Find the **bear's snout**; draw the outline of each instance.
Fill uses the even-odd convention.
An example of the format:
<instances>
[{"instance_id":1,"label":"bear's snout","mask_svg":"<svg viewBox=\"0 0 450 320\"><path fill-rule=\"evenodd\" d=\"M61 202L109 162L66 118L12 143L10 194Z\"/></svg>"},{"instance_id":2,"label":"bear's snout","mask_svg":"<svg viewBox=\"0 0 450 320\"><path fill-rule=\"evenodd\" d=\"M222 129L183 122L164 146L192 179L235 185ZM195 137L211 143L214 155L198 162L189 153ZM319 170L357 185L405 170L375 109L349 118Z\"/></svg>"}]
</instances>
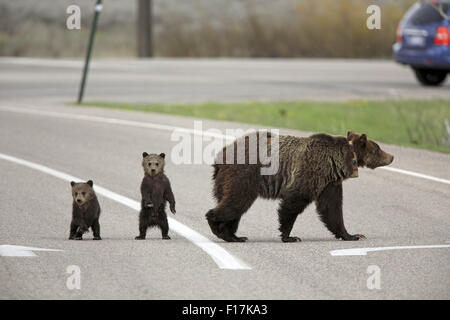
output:
<instances>
[{"instance_id":1,"label":"bear's snout","mask_svg":"<svg viewBox=\"0 0 450 320\"><path fill-rule=\"evenodd\" d=\"M394 156L386 152L384 152L384 156L383 159L384 157L383 165L388 165L392 163L394 159Z\"/></svg>"}]
</instances>

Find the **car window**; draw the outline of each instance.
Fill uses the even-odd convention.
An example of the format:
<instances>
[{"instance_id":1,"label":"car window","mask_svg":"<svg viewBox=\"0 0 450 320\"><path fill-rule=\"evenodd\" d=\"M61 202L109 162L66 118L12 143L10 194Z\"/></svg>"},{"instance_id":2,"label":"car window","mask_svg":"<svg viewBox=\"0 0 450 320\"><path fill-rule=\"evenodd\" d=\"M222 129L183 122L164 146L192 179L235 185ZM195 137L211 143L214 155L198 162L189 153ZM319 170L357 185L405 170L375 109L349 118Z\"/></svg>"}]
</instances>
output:
<instances>
[{"instance_id":1,"label":"car window","mask_svg":"<svg viewBox=\"0 0 450 320\"><path fill-rule=\"evenodd\" d=\"M411 13L409 18L409 22L416 25L422 25L432 23L441 22L444 18L436 8L429 4L423 4L416 7L415 11ZM442 4L443 12L447 12L449 8L449 4Z\"/></svg>"}]
</instances>

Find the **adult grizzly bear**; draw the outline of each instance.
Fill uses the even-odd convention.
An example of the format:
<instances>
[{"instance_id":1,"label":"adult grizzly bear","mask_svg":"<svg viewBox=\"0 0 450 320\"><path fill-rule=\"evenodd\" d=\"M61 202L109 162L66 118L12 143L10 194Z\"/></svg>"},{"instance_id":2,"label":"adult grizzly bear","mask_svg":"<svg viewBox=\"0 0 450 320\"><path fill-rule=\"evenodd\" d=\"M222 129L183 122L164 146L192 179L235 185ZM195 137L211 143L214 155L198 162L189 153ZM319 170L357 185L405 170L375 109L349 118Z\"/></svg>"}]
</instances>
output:
<instances>
[{"instance_id":1,"label":"adult grizzly bear","mask_svg":"<svg viewBox=\"0 0 450 320\"><path fill-rule=\"evenodd\" d=\"M213 233L220 238L229 242L244 242L248 238L235 236L241 216L251 207L257 197L269 199L282 199L278 211L282 242L291 242L302 241L297 237L291 237L290 233L297 217L314 200L321 219L330 232L334 234L336 238L346 240L358 240L365 237L358 234L352 235L348 233L344 225L342 209L343 194L342 189L342 181L355 175L353 166L373 168L392 164L393 156L385 152L373 141L369 140L365 134L360 135L349 131L346 137L336 137L325 134L318 134L308 137L278 136L278 147L279 167L274 175L262 175L260 170L264 166L259 158L254 164L248 161L250 156L248 143L250 135L240 138L220 152L214 164L214 195L218 202L217 206L206 214L208 222ZM245 162L237 162L234 154L234 162L226 162L227 148L237 150L239 142L245 146ZM270 142L274 137L269 135L266 140ZM271 145L267 143L267 149L270 153ZM261 133L256 133L258 142Z\"/></svg>"}]
</instances>

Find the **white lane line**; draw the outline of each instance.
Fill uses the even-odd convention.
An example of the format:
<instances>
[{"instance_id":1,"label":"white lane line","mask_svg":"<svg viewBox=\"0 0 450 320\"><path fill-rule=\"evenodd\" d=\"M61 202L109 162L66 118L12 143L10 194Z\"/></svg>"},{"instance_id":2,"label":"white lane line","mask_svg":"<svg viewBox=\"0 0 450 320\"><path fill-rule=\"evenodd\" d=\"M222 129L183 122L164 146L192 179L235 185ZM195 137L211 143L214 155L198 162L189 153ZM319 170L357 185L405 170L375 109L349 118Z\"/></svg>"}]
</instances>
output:
<instances>
[{"instance_id":1,"label":"white lane line","mask_svg":"<svg viewBox=\"0 0 450 320\"><path fill-rule=\"evenodd\" d=\"M121 125L136 127L153 129L172 132L176 130L176 131L185 133L222 139L232 140L237 138L233 136L220 134L212 132L180 127L173 126L153 123L130 120L124 120L122 119L94 116L66 113L47 111L16 107L12 107L0 106L0 110L14 113L31 114L35 115L74 120L81 120L93 122L102 123Z\"/></svg>"},{"instance_id":2,"label":"white lane line","mask_svg":"<svg viewBox=\"0 0 450 320\"><path fill-rule=\"evenodd\" d=\"M420 246L398 246L386 247L364 248L353 248L349 249L333 250L329 252L333 256L360 256L367 255L367 252L380 251L396 250L415 249L439 248L450 248L450 245L424 245Z\"/></svg>"},{"instance_id":3,"label":"white lane line","mask_svg":"<svg viewBox=\"0 0 450 320\"><path fill-rule=\"evenodd\" d=\"M53 249L39 248L22 246L12 245L0 245L0 256L15 257L34 257L38 256L32 251L50 251L54 252L58 251L62 251L64 250Z\"/></svg>"},{"instance_id":4,"label":"white lane line","mask_svg":"<svg viewBox=\"0 0 450 320\"><path fill-rule=\"evenodd\" d=\"M185 225L170 217L168 217L170 228L174 231L187 239L207 253L221 269L246 270L250 270L251 267L239 259L232 255L222 247ZM0 154L0 159L8 161L28 167L50 175L63 180L70 181L82 181L82 179L73 176L50 168L42 165L1 153ZM136 201L116 193L100 186L96 185L93 187L97 193L105 197L122 204L137 211L140 211L140 204Z\"/></svg>"},{"instance_id":5,"label":"white lane line","mask_svg":"<svg viewBox=\"0 0 450 320\"><path fill-rule=\"evenodd\" d=\"M153 129L173 132L174 131L183 132L196 135L212 137L213 138L226 139L230 141L234 140L237 137L229 135L225 135L212 132L193 129L159 124L154 123L120 119L85 115L47 111L27 108L15 107L0 106L0 111L4 111L16 113L29 114L58 118L76 120L81 120L102 123L114 124L121 125ZM450 180L445 179L432 176L411 171L389 167L381 167L377 169L387 170L393 172L406 175L431 181L450 185Z\"/></svg>"},{"instance_id":6,"label":"white lane line","mask_svg":"<svg viewBox=\"0 0 450 320\"><path fill-rule=\"evenodd\" d=\"M410 171L405 170L392 167L381 167L378 169L382 169L402 174L408 175L414 177L425 179L437 182L446 184L450 184L450 180L448 180L427 175Z\"/></svg>"}]
</instances>

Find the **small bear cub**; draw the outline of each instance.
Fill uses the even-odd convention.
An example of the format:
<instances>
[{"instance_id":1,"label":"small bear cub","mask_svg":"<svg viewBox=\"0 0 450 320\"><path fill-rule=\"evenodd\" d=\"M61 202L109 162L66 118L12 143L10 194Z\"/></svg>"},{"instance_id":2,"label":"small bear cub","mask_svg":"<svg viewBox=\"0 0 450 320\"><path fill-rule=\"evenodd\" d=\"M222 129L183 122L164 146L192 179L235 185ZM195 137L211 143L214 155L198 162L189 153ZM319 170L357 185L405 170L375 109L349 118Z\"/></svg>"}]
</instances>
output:
<instances>
[{"instance_id":1,"label":"small bear cub","mask_svg":"<svg viewBox=\"0 0 450 320\"><path fill-rule=\"evenodd\" d=\"M144 171L144 177L141 184L141 196L142 194L141 209L139 219L139 236L135 237L136 240L143 240L146 236L147 228L157 226L161 229L162 235L162 239L170 239L169 234L168 236L169 227L165 210L166 206L166 201L168 201L170 205L170 211L174 214L176 213L175 206L175 200L168 177L164 173L165 157L165 153L158 154L149 154L144 151L143 156L142 164Z\"/></svg>"},{"instance_id":2,"label":"small bear cub","mask_svg":"<svg viewBox=\"0 0 450 320\"><path fill-rule=\"evenodd\" d=\"M70 227L70 233L69 240L82 240L82 234L88 232L89 227L92 229L94 236L93 240L101 240L99 219L100 215L100 206L93 188L93 181L91 179L85 183L78 183L71 181L73 202L72 209L72 219Z\"/></svg>"}]
</instances>

